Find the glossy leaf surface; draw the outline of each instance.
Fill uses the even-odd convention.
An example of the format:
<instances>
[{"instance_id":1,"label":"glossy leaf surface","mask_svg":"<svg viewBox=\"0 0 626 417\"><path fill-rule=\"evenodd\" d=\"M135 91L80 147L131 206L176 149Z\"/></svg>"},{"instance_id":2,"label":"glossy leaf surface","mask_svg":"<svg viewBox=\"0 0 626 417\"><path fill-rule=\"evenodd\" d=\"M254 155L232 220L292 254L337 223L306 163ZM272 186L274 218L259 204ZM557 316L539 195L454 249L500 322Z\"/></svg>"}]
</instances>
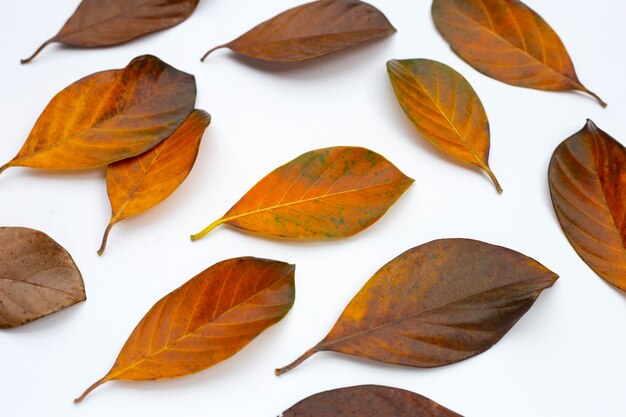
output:
<instances>
[{"instance_id":1,"label":"glossy leaf surface","mask_svg":"<svg viewBox=\"0 0 626 417\"><path fill-rule=\"evenodd\" d=\"M322 351L333 351L392 364L429 368L455 363L482 353L498 342L529 309L543 290L553 285L558 277L536 261L512 250L478 241L465 239L445 239L431 242L409 250L387 264L373 276L347 306L330 332L322 341L290 365L275 372L281 374L293 368L315 353Z\"/></svg>"},{"instance_id":2,"label":"glossy leaf surface","mask_svg":"<svg viewBox=\"0 0 626 417\"><path fill-rule=\"evenodd\" d=\"M589 121L583 129L560 144L556 149L551 160L549 170L549 182L552 200L559 221L568 240L579 255L599 276L622 291L626 290L626 149L612 137L600 129L593 122Z\"/></svg>"},{"instance_id":3,"label":"glossy leaf surface","mask_svg":"<svg viewBox=\"0 0 626 417\"><path fill-rule=\"evenodd\" d=\"M488 163L490 144L490 136L488 119L480 99L466 79L453 69L441 63L425 59L414 59L410 60L392 60L387 63L388 73L397 98L404 112L421 134L441 150L454 157L483 169L492 179L498 192L502 190Z\"/></svg>"},{"instance_id":4,"label":"glossy leaf surface","mask_svg":"<svg viewBox=\"0 0 626 417\"><path fill-rule=\"evenodd\" d=\"M289 311L295 299L294 265L271 260L246 257L222 261L204 271L156 303L136 327L122 349L112 369L101 379L94 384L74 402L80 402L87 394L100 385L111 380L155 380L185 376L210 367L234 355L265 329L281 320Z\"/></svg>"},{"instance_id":5,"label":"glossy leaf surface","mask_svg":"<svg viewBox=\"0 0 626 417\"><path fill-rule=\"evenodd\" d=\"M374 385L362 385L323 392L304 399L283 413L280 417L414 417L461 417L460 415L442 406L427 398L409 391L390 387Z\"/></svg>"},{"instance_id":6,"label":"glossy leaf surface","mask_svg":"<svg viewBox=\"0 0 626 417\"><path fill-rule=\"evenodd\" d=\"M175 191L185 179L193 167L197 156L202 137L211 120L210 115L203 110L194 110L184 123L168 138L146 153L111 164L107 170L107 189L112 208L112 216L104 235L102 245L98 252L101 256L105 249L109 233L113 225L126 218L138 214L151 208L164 200Z\"/></svg>"},{"instance_id":7,"label":"glossy leaf surface","mask_svg":"<svg viewBox=\"0 0 626 417\"><path fill-rule=\"evenodd\" d=\"M593 96L605 108L606 104L579 81L570 57L562 41L550 26L535 12L518 0L432 0L432 14L437 28L458 55L483 74L508 84L547 91L560 91L575 90L585 92Z\"/></svg>"},{"instance_id":8,"label":"glossy leaf surface","mask_svg":"<svg viewBox=\"0 0 626 417\"><path fill-rule=\"evenodd\" d=\"M17 227L0 227L0 328L9 328L19 326L70 306L86 299L84 284L81 274L68 252L52 239L43 233L32 229Z\"/></svg>"},{"instance_id":9,"label":"glossy leaf surface","mask_svg":"<svg viewBox=\"0 0 626 417\"><path fill-rule=\"evenodd\" d=\"M14 159L0 168L0 173L9 167L18 166L47 169L80 169L97 167L140 154L152 148L175 131L193 110L196 94L195 80L192 75L179 71L153 56L146 55L135 58L125 69L100 72L86 77L70 85L55 96L39 118L19 153Z\"/></svg>"},{"instance_id":10,"label":"glossy leaf surface","mask_svg":"<svg viewBox=\"0 0 626 417\"><path fill-rule=\"evenodd\" d=\"M263 23L231 42L212 49L203 56L202 61L213 51L222 48L228 48L244 56L266 61L283 62L297 62L324 56L364 42L388 36L395 32L394 28L383 14L373 6L357 0L321 0L302 5L282 13Z\"/></svg>"},{"instance_id":11,"label":"glossy leaf surface","mask_svg":"<svg viewBox=\"0 0 626 417\"><path fill-rule=\"evenodd\" d=\"M43 43L31 57L24 59L22 63L30 62L42 49L51 43L56 42L79 47L98 47L122 44L143 35L174 26L188 18L196 8L199 0L83 0L74 13L65 24L58 34Z\"/></svg>"},{"instance_id":12,"label":"glossy leaf surface","mask_svg":"<svg viewBox=\"0 0 626 417\"><path fill-rule=\"evenodd\" d=\"M192 236L192 240L197 240L219 225L224 223L242 229L263 234L282 237L308 239L341 238L356 234L377 221L413 182L382 156L370 150L358 147L331 147L308 152L273 171L258 183L221 218L196 235Z\"/></svg>"}]
</instances>

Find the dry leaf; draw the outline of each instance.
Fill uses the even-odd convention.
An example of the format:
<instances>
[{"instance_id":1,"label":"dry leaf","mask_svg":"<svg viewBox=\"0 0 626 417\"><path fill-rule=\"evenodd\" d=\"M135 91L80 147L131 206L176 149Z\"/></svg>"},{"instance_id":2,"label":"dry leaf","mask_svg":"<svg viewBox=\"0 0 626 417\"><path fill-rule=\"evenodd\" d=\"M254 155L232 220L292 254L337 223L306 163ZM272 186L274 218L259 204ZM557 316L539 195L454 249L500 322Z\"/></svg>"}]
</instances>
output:
<instances>
[{"instance_id":1,"label":"dry leaf","mask_svg":"<svg viewBox=\"0 0 626 417\"><path fill-rule=\"evenodd\" d=\"M382 156L372 151L358 147L333 147L308 152L273 171L258 183L222 217L197 234L192 236L192 240L200 239L220 224L224 223L242 229L263 234L289 238L314 239L347 237L360 232L378 220L413 182Z\"/></svg>"},{"instance_id":2,"label":"dry leaf","mask_svg":"<svg viewBox=\"0 0 626 417\"><path fill-rule=\"evenodd\" d=\"M213 51L223 48L228 48L242 55L260 60L278 62L297 62L324 56L364 42L388 36L394 33L395 29L381 12L371 5L357 0L319 0L288 10L257 26L232 42L213 48L202 57L202 61Z\"/></svg>"},{"instance_id":3,"label":"dry leaf","mask_svg":"<svg viewBox=\"0 0 626 417\"><path fill-rule=\"evenodd\" d=\"M460 239L445 239L431 242L414 248L402 254L379 270L350 302L329 334L319 343L290 365L276 370L277 375L291 370L313 354L323 351L333 351L387 363L426 368L451 364L480 354L499 341L533 304L543 289L553 285L558 276L534 260L512 250L474 240Z\"/></svg>"},{"instance_id":4,"label":"dry leaf","mask_svg":"<svg viewBox=\"0 0 626 417\"><path fill-rule=\"evenodd\" d=\"M122 349L112 369L101 379L88 388L75 402L79 402L96 387L111 380L155 380L185 376L208 368L234 355L265 329L281 320L291 308L295 298L294 265L271 260L246 257L222 261L204 271L156 303L136 327Z\"/></svg>"},{"instance_id":5,"label":"dry leaf","mask_svg":"<svg viewBox=\"0 0 626 417\"><path fill-rule=\"evenodd\" d=\"M483 169L493 181L498 192L503 191L488 164L490 141L489 123L480 99L466 79L453 69L441 63L425 59L413 59L411 60L392 60L387 63L388 73L397 98L406 115L420 132L436 146L447 154Z\"/></svg>"},{"instance_id":6,"label":"dry leaf","mask_svg":"<svg viewBox=\"0 0 626 417\"><path fill-rule=\"evenodd\" d=\"M463 417L458 414L442 406L427 398L409 391L390 387L374 385L362 385L323 392L304 399L283 413L280 417Z\"/></svg>"},{"instance_id":7,"label":"dry leaf","mask_svg":"<svg viewBox=\"0 0 626 417\"><path fill-rule=\"evenodd\" d=\"M125 69L100 72L86 77L70 85L55 96L41 115L19 153L14 159L0 168L0 173L9 167L19 166L48 169L78 169L98 167L145 152L172 134L193 110L196 94L195 80L193 76L177 70L153 56L146 55L134 58Z\"/></svg>"},{"instance_id":8,"label":"dry leaf","mask_svg":"<svg viewBox=\"0 0 626 417\"><path fill-rule=\"evenodd\" d=\"M22 60L22 64L30 62L44 47L55 42L78 47L96 47L109 46L121 44L146 34L177 25L188 18L196 8L199 0L83 0L74 13L68 20L58 34L42 44L31 57Z\"/></svg>"},{"instance_id":9,"label":"dry leaf","mask_svg":"<svg viewBox=\"0 0 626 417\"><path fill-rule=\"evenodd\" d=\"M554 31L538 14L518 0L433 0L432 13L436 25L440 32L459 56L479 71L488 76L511 85L550 91L562 91L575 90L585 92L592 96L605 108L606 104L595 94L582 85L577 76L570 57L558 35Z\"/></svg>"},{"instance_id":10,"label":"dry leaf","mask_svg":"<svg viewBox=\"0 0 626 417\"><path fill-rule=\"evenodd\" d=\"M167 139L146 153L111 164L107 170L107 189L112 208L112 217L106 229L98 254L102 255L105 249L109 233L113 225L126 218L150 209L170 196L185 179L191 170L195 162L202 137L211 120L210 115L202 110L194 110L184 123Z\"/></svg>"},{"instance_id":11,"label":"dry leaf","mask_svg":"<svg viewBox=\"0 0 626 417\"><path fill-rule=\"evenodd\" d=\"M81 274L68 252L52 239L40 231L18 227L0 227L0 328L10 328L22 325L75 304L86 299L84 284Z\"/></svg>"},{"instance_id":12,"label":"dry leaf","mask_svg":"<svg viewBox=\"0 0 626 417\"><path fill-rule=\"evenodd\" d=\"M552 201L560 223L567 238L580 257L602 278L622 291L626 291L626 219L624 215L626 208L626 148L589 120L583 129L560 144L556 149L551 160L548 175Z\"/></svg>"}]
</instances>

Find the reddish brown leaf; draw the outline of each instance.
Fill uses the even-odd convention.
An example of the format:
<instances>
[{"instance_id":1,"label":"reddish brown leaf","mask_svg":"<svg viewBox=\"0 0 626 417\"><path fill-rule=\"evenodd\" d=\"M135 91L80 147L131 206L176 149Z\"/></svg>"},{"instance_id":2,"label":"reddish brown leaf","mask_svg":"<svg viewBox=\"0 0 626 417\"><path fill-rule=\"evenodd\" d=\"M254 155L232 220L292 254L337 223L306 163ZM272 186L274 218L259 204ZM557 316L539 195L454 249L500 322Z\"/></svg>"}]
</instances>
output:
<instances>
[{"instance_id":1,"label":"reddish brown leaf","mask_svg":"<svg viewBox=\"0 0 626 417\"><path fill-rule=\"evenodd\" d=\"M271 172L258 183L221 218L211 224L201 232L192 236L192 240L200 239L220 224L228 224L238 228L263 234L288 238L315 239L347 237L358 233L377 221L413 182L382 156L372 151L357 147L333 147L308 152Z\"/></svg>"},{"instance_id":2,"label":"reddish brown leaf","mask_svg":"<svg viewBox=\"0 0 626 417\"><path fill-rule=\"evenodd\" d=\"M169 136L184 122L193 109L196 95L195 78L191 75L177 70L153 56L147 55L133 59L126 68L101 72L88 76L70 85L55 96L44 110L17 156L11 161L0 168L0 173L9 167L18 166L47 169L80 169L97 167L140 154L152 148Z\"/></svg>"},{"instance_id":3,"label":"reddish brown leaf","mask_svg":"<svg viewBox=\"0 0 626 417\"><path fill-rule=\"evenodd\" d=\"M381 12L373 6L358 0L321 0L302 5L284 12L267 21L262 23L240 37L226 44L213 48L202 57L202 61L212 52L221 48L228 48L242 55L261 60L279 62L291 62L302 61L327 55L364 42L388 36L396 30Z\"/></svg>"},{"instance_id":4,"label":"reddish brown leaf","mask_svg":"<svg viewBox=\"0 0 626 417\"><path fill-rule=\"evenodd\" d=\"M580 257L602 278L622 291L626 290L626 149L609 135L598 128L589 120L583 129L560 144L556 149L552 157L548 175L552 201L560 223L567 238Z\"/></svg>"},{"instance_id":5,"label":"reddish brown leaf","mask_svg":"<svg viewBox=\"0 0 626 417\"><path fill-rule=\"evenodd\" d=\"M606 104L597 95L590 91L579 81L570 57L559 37L549 25L536 13L519 0L433 0L432 13L436 26L457 54L476 69L488 76L511 85L550 91L560 91L575 90L585 92L594 97L605 108Z\"/></svg>"},{"instance_id":6,"label":"reddish brown leaf","mask_svg":"<svg viewBox=\"0 0 626 417\"><path fill-rule=\"evenodd\" d=\"M122 44L143 35L174 26L187 19L195 9L199 0L83 0L74 13L65 24L58 34L42 44L31 57L20 61L24 64L29 62L45 47L51 43L56 42L79 47L98 47Z\"/></svg>"},{"instance_id":7,"label":"reddish brown leaf","mask_svg":"<svg viewBox=\"0 0 626 417\"><path fill-rule=\"evenodd\" d=\"M185 179L193 167L197 156L202 137L211 120L211 116L203 110L194 110L184 123L167 139L146 153L111 164L107 170L107 189L112 208L112 217L106 229L98 254L102 255L105 249L109 233L113 225L126 218L140 213L153 207L171 195Z\"/></svg>"},{"instance_id":8,"label":"reddish brown leaf","mask_svg":"<svg viewBox=\"0 0 626 417\"><path fill-rule=\"evenodd\" d=\"M374 385L362 385L323 392L304 399L283 413L280 417L463 417L427 398L409 391L396 388Z\"/></svg>"},{"instance_id":9,"label":"reddish brown leaf","mask_svg":"<svg viewBox=\"0 0 626 417\"><path fill-rule=\"evenodd\" d=\"M83 280L80 272L68 252L52 239L43 233L32 229L17 227L0 227L0 328L9 328L22 325L70 306L86 299Z\"/></svg>"},{"instance_id":10,"label":"reddish brown leaf","mask_svg":"<svg viewBox=\"0 0 626 417\"><path fill-rule=\"evenodd\" d=\"M88 388L75 402L79 402L96 387L111 380L153 380L171 378L188 375L208 368L234 355L265 329L281 320L292 307L295 297L294 275L296 266L272 260L245 257L223 261L207 269L156 303L136 327L122 349L112 369L101 379Z\"/></svg>"},{"instance_id":11,"label":"reddish brown leaf","mask_svg":"<svg viewBox=\"0 0 626 417\"><path fill-rule=\"evenodd\" d=\"M543 290L553 285L558 277L536 261L512 250L477 241L464 239L445 239L431 242L414 248L402 254L379 270L350 302L330 332L323 340L293 363L275 371L279 375L290 370L315 353L323 351L333 351L387 363L426 368L450 364L469 358L485 351L500 340L529 309Z\"/></svg>"}]
</instances>

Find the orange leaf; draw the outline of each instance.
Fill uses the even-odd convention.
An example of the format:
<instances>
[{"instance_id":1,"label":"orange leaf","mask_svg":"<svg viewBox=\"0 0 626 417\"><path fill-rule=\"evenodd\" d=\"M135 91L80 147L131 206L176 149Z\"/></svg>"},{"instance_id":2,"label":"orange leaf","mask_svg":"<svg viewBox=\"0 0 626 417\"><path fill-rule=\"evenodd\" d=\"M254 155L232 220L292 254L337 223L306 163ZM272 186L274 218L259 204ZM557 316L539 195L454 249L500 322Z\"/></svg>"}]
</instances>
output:
<instances>
[{"instance_id":1,"label":"orange leaf","mask_svg":"<svg viewBox=\"0 0 626 417\"><path fill-rule=\"evenodd\" d=\"M382 156L372 151L357 147L333 147L308 152L273 171L258 183L222 217L197 234L192 236L192 240L200 239L220 224L228 224L238 228L263 234L289 238L313 239L346 237L358 233L378 220L413 182Z\"/></svg>"},{"instance_id":2,"label":"orange leaf","mask_svg":"<svg viewBox=\"0 0 626 417\"><path fill-rule=\"evenodd\" d=\"M595 94L582 85L577 76L570 57L558 35L554 31L539 15L519 0L434 0L432 4L432 14L437 28L458 55L483 74L508 84L541 90L556 91L578 90L590 94L605 108L606 104Z\"/></svg>"},{"instance_id":3,"label":"orange leaf","mask_svg":"<svg viewBox=\"0 0 626 417\"><path fill-rule=\"evenodd\" d=\"M195 162L203 134L210 122L211 118L209 114L201 110L194 110L184 123L167 139L146 153L111 164L107 170L107 189L112 208L112 216L104 235L101 248L98 252L101 256L105 249L109 233L113 225L126 218L150 209L170 196L185 179L191 170Z\"/></svg>"},{"instance_id":4,"label":"orange leaf","mask_svg":"<svg viewBox=\"0 0 626 417\"><path fill-rule=\"evenodd\" d=\"M195 78L191 75L177 70L152 55L144 55L132 60L126 68L101 72L88 76L70 85L55 96L41 115L19 153L14 159L0 168L0 173L9 167L18 166L47 169L81 169L98 167L145 152L172 134L184 121L193 109L196 95Z\"/></svg>"},{"instance_id":5,"label":"orange leaf","mask_svg":"<svg viewBox=\"0 0 626 417\"><path fill-rule=\"evenodd\" d=\"M548 176L552 201L561 226L570 243L578 254L599 276L622 291L626 291L626 203L626 148L589 120L583 129L560 144L556 149L551 159Z\"/></svg>"},{"instance_id":6,"label":"orange leaf","mask_svg":"<svg viewBox=\"0 0 626 417\"><path fill-rule=\"evenodd\" d=\"M234 355L265 329L281 320L292 307L295 297L294 274L296 266L272 260L245 257L223 261L212 266L157 302L135 328L124 346L111 370L101 379L88 388L75 402L79 402L94 389L103 383L114 380L155 380L185 376L208 368Z\"/></svg>"},{"instance_id":7,"label":"orange leaf","mask_svg":"<svg viewBox=\"0 0 626 417\"><path fill-rule=\"evenodd\" d=\"M503 191L488 164L490 141L489 125L486 114L480 99L466 79L453 69L439 62L423 59L412 60L392 60L387 63L388 72L397 98L406 115L420 132L436 146L447 154L483 169L490 177L494 183L498 192Z\"/></svg>"}]
</instances>

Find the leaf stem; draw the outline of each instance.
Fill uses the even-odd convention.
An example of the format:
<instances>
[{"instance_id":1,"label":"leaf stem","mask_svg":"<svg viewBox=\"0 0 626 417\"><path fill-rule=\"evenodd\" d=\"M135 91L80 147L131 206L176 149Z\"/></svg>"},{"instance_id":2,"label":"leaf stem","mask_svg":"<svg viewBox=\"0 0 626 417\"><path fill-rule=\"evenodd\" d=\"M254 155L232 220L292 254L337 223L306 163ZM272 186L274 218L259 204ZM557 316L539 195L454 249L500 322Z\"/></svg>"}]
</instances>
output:
<instances>
[{"instance_id":1,"label":"leaf stem","mask_svg":"<svg viewBox=\"0 0 626 417\"><path fill-rule=\"evenodd\" d=\"M223 218L222 218L215 221L208 226L200 232L196 234L190 236L190 240L194 241L198 240L204 237L214 229L225 221L224 220Z\"/></svg>"},{"instance_id":2,"label":"leaf stem","mask_svg":"<svg viewBox=\"0 0 626 417\"><path fill-rule=\"evenodd\" d=\"M74 403L76 404L80 402L91 392L96 388L108 381L107 377L106 376L97 381L85 390L85 391L82 395L75 399L74 398Z\"/></svg>"},{"instance_id":3,"label":"leaf stem","mask_svg":"<svg viewBox=\"0 0 626 417\"><path fill-rule=\"evenodd\" d=\"M314 354L318 352L319 350L318 346L315 346L307 351L293 362L290 364L281 368L274 369L277 377L293 369L299 365Z\"/></svg>"},{"instance_id":4,"label":"leaf stem","mask_svg":"<svg viewBox=\"0 0 626 417\"><path fill-rule=\"evenodd\" d=\"M207 57L209 55L216 50L228 47L228 44L222 44L224 45L219 45L211 49L205 53L202 57L200 61L203 62Z\"/></svg>"},{"instance_id":5,"label":"leaf stem","mask_svg":"<svg viewBox=\"0 0 626 417\"><path fill-rule=\"evenodd\" d=\"M105 230L102 241L100 249L97 252L99 256L102 256L106 248L107 243L109 234L114 224L113 222L110 222Z\"/></svg>"},{"instance_id":6,"label":"leaf stem","mask_svg":"<svg viewBox=\"0 0 626 417\"><path fill-rule=\"evenodd\" d=\"M602 100L598 95L591 91L586 88L584 88L584 91L591 96L604 108L608 107L607 103Z\"/></svg>"},{"instance_id":7,"label":"leaf stem","mask_svg":"<svg viewBox=\"0 0 626 417\"><path fill-rule=\"evenodd\" d=\"M498 181L495 175L491 169L488 166L482 167L489 176L493 182L495 186L498 193L500 194L504 191L503 190Z\"/></svg>"},{"instance_id":8,"label":"leaf stem","mask_svg":"<svg viewBox=\"0 0 626 417\"><path fill-rule=\"evenodd\" d=\"M26 64L32 61L46 46L55 41L53 37L43 43L31 56L25 59L21 59L20 63L22 64Z\"/></svg>"},{"instance_id":9,"label":"leaf stem","mask_svg":"<svg viewBox=\"0 0 626 417\"><path fill-rule=\"evenodd\" d=\"M0 174L6 170L6 169L10 167L10 166L8 163L0 167Z\"/></svg>"}]
</instances>

